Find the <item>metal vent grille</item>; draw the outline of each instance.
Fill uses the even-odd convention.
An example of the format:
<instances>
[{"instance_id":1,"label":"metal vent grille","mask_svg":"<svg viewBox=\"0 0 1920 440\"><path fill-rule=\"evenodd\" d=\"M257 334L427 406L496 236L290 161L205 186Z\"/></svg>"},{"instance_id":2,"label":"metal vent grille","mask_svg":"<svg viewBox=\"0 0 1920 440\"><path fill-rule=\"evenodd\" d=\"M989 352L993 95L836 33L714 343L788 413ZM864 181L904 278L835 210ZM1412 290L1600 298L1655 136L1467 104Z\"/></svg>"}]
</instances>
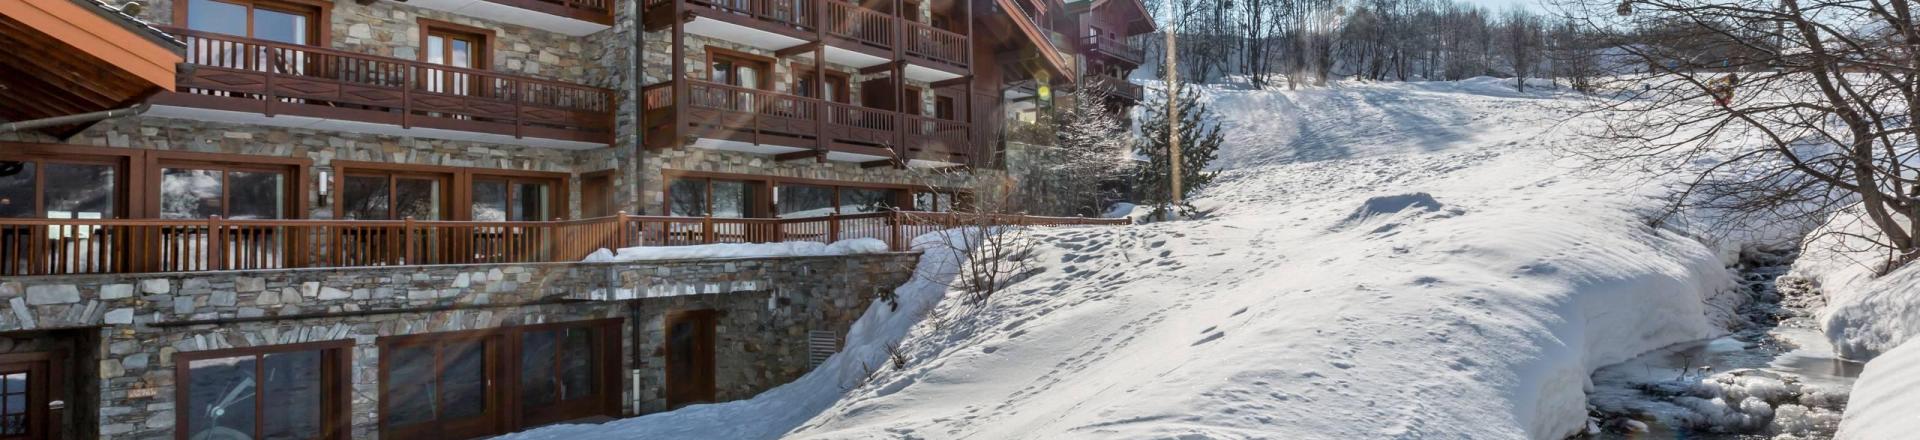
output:
<instances>
[{"instance_id":1,"label":"metal vent grille","mask_svg":"<svg viewBox=\"0 0 1920 440\"><path fill-rule=\"evenodd\" d=\"M840 349L841 340L837 332L816 330L808 332L808 351L810 368L817 368Z\"/></svg>"}]
</instances>

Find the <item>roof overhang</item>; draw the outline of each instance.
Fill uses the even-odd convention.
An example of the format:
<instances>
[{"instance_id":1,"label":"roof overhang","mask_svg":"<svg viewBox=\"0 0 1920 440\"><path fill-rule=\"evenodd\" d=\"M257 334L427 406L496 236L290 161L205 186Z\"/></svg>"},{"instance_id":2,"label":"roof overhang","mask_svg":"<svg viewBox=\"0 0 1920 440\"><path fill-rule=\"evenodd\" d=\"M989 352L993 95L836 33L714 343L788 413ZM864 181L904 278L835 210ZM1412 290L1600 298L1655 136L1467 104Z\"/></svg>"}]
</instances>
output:
<instances>
[{"instance_id":1,"label":"roof overhang","mask_svg":"<svg viewBox=\"0 0 1920 440\"><path fill-rule=\"evenodd\" d=\"M183 59L184 46L175 39L91 0L40 0L32 1L0 1L0 47L8 48L0 53L0 119L18 121L107 110L137 104L152 94L175 89L175 69ZM46 132L63 138L85 128L81 126L49 127Z\"/></svg>"}]
</instances>

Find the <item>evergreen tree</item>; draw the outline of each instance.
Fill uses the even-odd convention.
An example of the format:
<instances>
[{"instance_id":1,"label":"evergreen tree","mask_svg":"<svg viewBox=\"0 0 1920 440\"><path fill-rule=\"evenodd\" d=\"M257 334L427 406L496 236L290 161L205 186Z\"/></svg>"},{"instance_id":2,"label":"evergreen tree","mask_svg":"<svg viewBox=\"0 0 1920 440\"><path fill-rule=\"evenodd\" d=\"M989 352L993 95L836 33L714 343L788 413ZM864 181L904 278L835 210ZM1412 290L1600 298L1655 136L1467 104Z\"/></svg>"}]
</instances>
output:
<instances>
[{"instance_id":1,"label":"evergreen tree","mask_svg":"<svg viewBox=\"0 0 1920 440\"><path fill-rule=\"evenodd\" d=\"M1135 190L1141 202L1154 206L1153 217L1160 218L1176 208L1180 215L1190 215L1195 209L1187 202L1177 207L1171 206L1170 182L1172 174L1168 136L1169 120L1163 98L1148 98L1141 106L1145 111L1141 126L1144 137L1135 151L1148 160L1136 171ZM1198 102L1198 94L1182 83L1178 92L1177 116L1181 146L1182 200L1190 200L1187 196L1208 184L1217 173L1206 169L1215 158L1217 149L1222 141L1217 118L1208 108Z\"/></svg>"},{"instance_id":2,"label":"evergreen tree","mask_svg":"<svg viewBox=\"0 0 1920 440\"><path fill-rule=\"evenodd\" d=\"M1056 184L1051 189L1060 193L1052 195L1063 201L1072 212L1098 215L1103 207L1098 205L1103 199L1100 189L1102 183L1127 177L1132 173L1131 140L1126 134L1126 125L1105 105L1099 84L1082 84L1073 91L1056 115L1057 144L1041 166Z\"/></svg>"}]
</instances>

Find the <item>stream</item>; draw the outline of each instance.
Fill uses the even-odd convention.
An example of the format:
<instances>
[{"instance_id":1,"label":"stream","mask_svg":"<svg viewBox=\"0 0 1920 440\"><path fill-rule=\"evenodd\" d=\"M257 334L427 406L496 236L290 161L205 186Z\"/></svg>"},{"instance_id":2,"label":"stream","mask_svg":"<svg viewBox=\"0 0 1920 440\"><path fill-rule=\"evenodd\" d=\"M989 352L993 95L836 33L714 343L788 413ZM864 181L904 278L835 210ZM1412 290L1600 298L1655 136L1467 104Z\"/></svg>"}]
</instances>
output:
<instances>
[{"instance_id":1,"label":"stream","mask_svg":"<svg viewBox=\"0 0 1920 440\"><path fill-rule=\"evenodd\" d=\"M1834 434L1851 387L1863 364L1838 359L1812 316L1824 301L1806 280L1785 276L1798 252L1790 251L1750 251L1743 255L1738 276L1750 299L1738 311L1741 321L1724 337L1673 345L1596 371L1589 396L1590 424L1588 439L1828 439Z\"/></svg>"}]
</instances>

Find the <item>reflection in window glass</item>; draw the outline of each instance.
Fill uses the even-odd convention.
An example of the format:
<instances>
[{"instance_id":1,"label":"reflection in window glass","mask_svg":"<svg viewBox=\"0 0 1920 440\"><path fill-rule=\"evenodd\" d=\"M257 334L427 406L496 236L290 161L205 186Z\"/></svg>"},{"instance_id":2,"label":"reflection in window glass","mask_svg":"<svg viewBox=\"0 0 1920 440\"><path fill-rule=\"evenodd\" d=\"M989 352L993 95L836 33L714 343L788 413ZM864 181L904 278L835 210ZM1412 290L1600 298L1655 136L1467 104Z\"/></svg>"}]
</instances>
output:
<instances>
[{"instance_id":1,"label":"reflection in window glass","mask_svg":"<svg viewBox=\"0 0 1920 440\"><path fill-rule=\"evenodd\" d=\"M507 221L508 208L507 195L507 183L497 181L477 181L473 183L471 219L475 221Z\"/></svg>"},{"instance_id":2,"label":"reflection in window glass","mask_svg":"<svg viewBox=\"0 0 1920 440\"><path fill-rule=\"evenodd\" d=\"M510 213L513 221L543 221L545 216L549 211L548 198L548 188L546 184L523 183L515 182L513 186L513 194L514 198Z\"/></svg>"},{"instance_id":3,"label":"reflection in window glass","mask_svg":"<svg viewBox=\"0 0 1920 440\"><path fill-rule=\"evenodd\" d=\"M177 219L196 219L219 215L224 212L222 208L223 176L221 171L213 170L167 168L162 170L161 195L162 218Z\"/></svg>"},{"instance_id":4,"label":"reflection in window glass","mask_svg":"<svg viewBox=\"0 0 1920 440\"><path fill-rule=\"evenodd\" d=\"M439 209L442 205L440 197L440 181L436 179L424 178L397 178L395 182L395 210L400 218L412 217L417 220L440 220Z\"/></svg>"},{"instance_id":5,"label":"reflection in window glass","mask_svg":"<svg viewBox=\"0 0 1920 440\"><path fill-rule=\"evenodd\" d=\"M185 409L188 413L188 438L251 438L257 421L255 398L259 394L256 385L260 382L255 376L257 359L255 355L191 361L188 366L188 399Z\"/></svg>"},{"instance_id":6,"label":"reflection in window glass","mask_svg":"<svg viewBox=\"0 0 1920 440\"><path fill-rule=\"evenodd\" d=\"M35 199L35 185L37 173L36 163L13 161L0 161L0 218L26 218L36 216Z\"/></svg>"},{"instance_id":7,"label":"reflection in window glass","mask_svg":"<svg viewBox=\"0 0 1920 440\"><path fill-rule=\"evenodd\" d=\"M780 218L796 218L826 216L834 213L835 200L833 188L829 187L804 185L784 185L779 187L777 204Z\"/></svg>"},{"instance_id":8,"label":"reflection in window glass","mask_svg":"<svg viewBox=\"0 0 1920 440\"><path fill-rule=\"evenodd\" d=\"M29 416L28 399L29 387L32 382L28 372L13 372L0 377L0 397L5 397L0 402L0 435L17 436L26 435L32 432L31 420Z\"/></svg>"},{"instance_id":9,"label":"reflection in window glass","mask_svg":"<svg viewBox=\"0 0 1920 440\"><path fill-rule=\"evenodd\" d=\"M436 380L434 373L434 346L413 346L391 350L386 361L387 374L382 385L386 388L385 398L386 420L389 426L404 426L433 420L435 412Z\"/></svg>"},{"instance_id":10,"label":"reflection in window glass","mask_svg":"<svg viewBox=\"0 0 1920 440\"><path fill-rule=\"evenodd\" d=\"M323 397L322 382L322 357L320 351L297 351L264 355L264 377L260 378L263 399L267 410L262 414L261 427L264 439L306 439L321 431L322 416L321 405Z\"/></svg>"},{"instance_id":11,"label":"reflection in window glass","mask_svg":"<svg viewBox=\"0 0 1920 440\"><path fill-rule=\"evenodd\" d=\"M46 217L50 218L73 219L90 219L113 218L116 182L114 166L101 164L77 164L47 163L45 167L45 181L52 183L44 185Z\"/></svg>"},{"instance_id":12,"label":"reflection in window glass","mask_svg":"<svg viewBox=\"0 0 1920 440\"><path fill-rule=\"evenodd\" d=\"M240 36L247 36L247 6L211 0L189 0L187 7L187 26L191 29Z\"/></svg>"},{"instance_id":13,"label":"reflection in window glass","mask_svg":"<svg viewBox=\"0 0 1920 440\"><path fill-rule=\"evenodd\" d=\"M747 216L748 203L746 183L737 181L714 180L709 183L712 187L712 216L724 218L742 218Z\"/></svg>"},{"instance_id":14,"label":"reflection in window glass","mask_svg":"<svg viewBox=\"0 0 1920 440\"><path fill-rule=\"evenodd\" d=\"M592 348L592 334L589 328L574 327L565 330L565 337L561 351L559 378L562 400L573 400L589 396L594 392L594 382L593 366L598 363L594 356L598 353Z\"/></svg>"},{"instance_id":15,"label":"reflection in window glass","mask_svg":"<svg viewBox=\"0 0 1920 440\"><path fill-rule=\"evenodd\" d=\"M556 382L553 375L555 366L554 357L557 353L558 331L534 331L525 333L522 339L521 374L521 395L522 405L526 407L539 407L554 403L556 395Z\"/></svg>"},{"instance_id":16,"label":"reflection in window glass","mask_svg":"<svg viewBox=\"0 0 1920 440\"><path fill-rule=\"evenodd\" d=\"M669 215L678 216L703 216L708 215L706 181L694 179L676 179L671 181L668 189L669 207Z\"/></svg>"},{"instance_id":17,"label":"reflection in window glass","mask_svg":"<svg viewBox=\"0 0 1920 440\"><path fill-rule=\"evenodd\" d=\"M229 218L238 219L276 219L283 218L286 192L284 175L280 173L236 171L229 173L228 179L231 186L229 195L231 206L229 210Z\"/></svg>"},{"instance_id":18,"label":"reflection in window glass","mask_svg":"<svg viewBox=\"0 0 1920 440\"><path fill-rule=\"evenodd\" d=\"M341 198L343 216L347 219L383 220L389 218L390 196L388 176L345 176Z\"/></svg>"},{"instance_id":19,"label":"reflection in window glass","mask_svg":"<svg viewBox=\"0 0 1920 440\"><path fill-rule=\"evenodd\" d=\"M840 190L841 213L846 214L884 212L894 208L896 190L891 190L844 187Z\"/></svg>"},{"instance_id":20,"label":"reflection in window glass","mask_svg":"<svg viewBox=\"0 0 1920 440\"><path fill-rule=\"evenodd\" d=\"M487 372L485 366L485 345L479 341L446 345L443 352L444 363L440 377L441 391L439 398L442 409L440 416L441 421L466 419L481 415L486 407Z\"/></svg>"},{"instance_id":21,"label":"reflection in window glass","mask_svg":"<svg viewBox=\"0 0 1920 440\"><path fill-rule=\"evenodd\" d=\"M254 38L293 44L306 44L308 32L308 18L303 15L284 12L267 9L255 9L253 18Z\"/></svg>"}]
</instances>

